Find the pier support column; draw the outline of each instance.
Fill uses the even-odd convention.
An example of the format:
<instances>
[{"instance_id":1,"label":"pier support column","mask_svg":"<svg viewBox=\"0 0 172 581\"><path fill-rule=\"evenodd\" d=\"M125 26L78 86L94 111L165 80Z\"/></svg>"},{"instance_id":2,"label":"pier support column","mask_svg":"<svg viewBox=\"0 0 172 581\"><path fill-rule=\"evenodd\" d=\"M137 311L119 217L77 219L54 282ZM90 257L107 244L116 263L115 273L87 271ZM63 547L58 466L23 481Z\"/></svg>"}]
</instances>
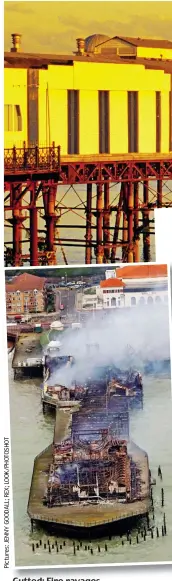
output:
<instances>
[{"instance_id":1,"label":"pier support column","mask_svg":"<svg viewBox=\"0 0 172 581\"><path fill-rule=\"evenodd\" d=\"M162 207L162 180L158 180L157 183L157 206L158 208Z\"/></svg>"},{"instance_id":2,"label":"pier support column","mask_svg":"<svg viewBox=\"0 0 172 581\"><path fill-rule=\"evenodd\" d=\"M134 248L134 262L139 262L140 257L139 244L139 236L137 233L137 232L139 225L139 183L137 182L135 183L134 184L134 228L134 241L135 239Z\"/></svg>"},{"instance_id":3,"label":"pier support column","mask_svg":"<svg viewBox=\"0 0 172 581\"><path fill-rule=\"evenodd\" d=\"M38 233L37 214L37 209L36 204L34 207L30 209L30 265L33 266L37 266L38 264Z\"/></svg>"},{"instance_id":4,"label":"pier support column","mask_svg":"<svg viewBox=\"0 0 172 581\"><path fill-rule=\"evenodd\" d=\"M128 245L129 243L128 250L128 262L131 263L133 262L133 209L134 205L133 188L133 184L134 183L130 182L128 184Z\"/></svg>"},{"instance_id":5,"label":"pier support column","mask_svg":"<svg viewBox=\"0 0 172 581\"><path fill-rule=\"evenodd\" d=\"M103 225L103 242L104 246L108 246L104 248L104 260L105 264L109 260L110 256L110 246L109 248L110 240L110 217L109 198L109 183L105 183L104 186L104 206Z\"/></svg>"},{"instance_id":6,"label":"pier support column","mask_svg":"<svg viewBox=\"0 0 172 581\"><path fill-rule=\"evenodd\" d=\"M20 214L20 210L16 208L13 212L13 218L9 221L12 223L13 227L13 265L16 266L20 266L21 264L21 235L22 223L24 220Z\"/></svg>"},{"instance_id":7,"label":"pier support column","mask_svg":"<svg viewBox=\"0 0 172 581\"><path fill-rule=\"evenodd\" d=\"M127 211L127 183L123 183L123 225L122 240L123 244L122 249L122 261L126 263L127 240L128 242L128 230Z\"/></svg>"},{"instance_id":8,"label":"pier support column","mask_svg":"<svg viewBox=\"0 0 172 581\"><path fill-rule=\"evenodd\" d=\"M116 214L115 228L114 229L113 243L111 255L111 261L112 263L115 262L116 256L116 251L118 238L119 230L121 215L122 207L124 192L125 192L123 183L121 183L120 196L119 194L118 208Z\"/></svg>"},{"instance_id":9,"label":"pier support column","mask_svg":"<svg viewBox=\"0 0 172 581\"><path fill-rule=\"evenodd\" d=\"M13 266L20 266L21 264L21 256L22 248L21 250L22 230L22 223L25 219L21 214L21 201L16 198L20 195L20 188L19 190L14 186L12 186L11 197L11 204L13 208L12 213L12 218L8 220L9 222L12 226L13 230Z\"/></svg>"},{"instance_id":10,"label":"pier support column","mask_svg":"<svg viewBox=\"0 0 172 581\"><path fill-rule=\"evenodd\" d=\"M91 264L92 256L92 248L91 244L92 236L91 232L92 230L92 184L87 184L87 199L86 218L86 240L85 259L85 263L87 264Z\"/></svg>"},{"instance_id":11,"label":"pier support column","mask_svg":"<svg viewBox=\"0 0 172 581\"><path fill-rule=\"evenodd\" d=\"M55 245L54 246L55 238L55 225L57 221L57 216L55 211L56 195L57 185L51 185L47 191L47 189L43 192L44 208L45 212L46 234L46 250L47 248L46 254L47 262L50 266L56 264L56 260Z\"/></svg>"},{"instance_id":12,"label":"pier support column","mask_svg":"<svg viewBox=\"0 0 172 581\"><path fill-rule=\"evenodd\" d=\"M148 207L149 199L149 192L148 181L145 181L143 185L143 202L146 207L147 207L143 212L143 229L144 227L143 236L143 250L144 262L149 262L150 260L150 241L149 222L149 211Z\"/></svg>"},{"instance_id":13,"label":"pier support column","mask_svg":"<svg viewBox=\"0 0 172 581\"><path fill-rule=\"evenodd\" d=\"M103 263L103 248L102 241L103 223L103 219L102 215L103 205L102 186L102 184L98 184L97 187L97 231L96 250L96 263L101 264Z\"/></svg>"},{"instance_id":14,"label":"pier support column","mask_svg":"<svg viewBox=\"0 0 172 581\"><path fill-rule=\"evenodd\" d=\"M47 206L47 214L46 218L47 232L47 249L48 253L51 253L51 257L48 258L48 264L56 264L54 248L55 236L55 230L56 216L55 212L56 192L56 186L54 187L50 187L48 195Z\"/></svg>"}]
</instances>

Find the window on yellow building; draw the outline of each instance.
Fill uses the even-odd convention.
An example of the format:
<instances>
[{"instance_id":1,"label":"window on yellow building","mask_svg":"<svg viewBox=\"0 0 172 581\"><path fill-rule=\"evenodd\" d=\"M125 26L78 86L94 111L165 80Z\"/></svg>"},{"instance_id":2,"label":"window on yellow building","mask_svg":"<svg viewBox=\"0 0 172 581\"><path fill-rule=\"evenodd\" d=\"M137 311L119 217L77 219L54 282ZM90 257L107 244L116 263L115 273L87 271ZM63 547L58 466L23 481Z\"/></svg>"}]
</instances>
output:
<instances>
[{"instance_id":1,"label":"window on yellow building","mask_svg":"<svg viewBox=\"0 0 172 581\"><path fill-rule=\"evenodd\" d=\"M170 91L169 94L169 151L172 151L172 91Z\"/></svg>"},{"instance_id":2,"label":"window on yellow building","mask_svg":"<svg viewBox=\"0 0 172 581\"><path fill-rule=\"evenodd\" d=\"M99 91L99 153L109 153L109 100L109 91Z\"/></svg>"},{"instance_id":3,"label":"window on yellow building","mask_svg":"<svg viewBox=\"0 0 172 581\"><path fill-rule=\"evenodd\" d=\"M161 94L158 90L158 92L156 92L156 152L160 152L161 150Z\"/></svg>"},{"instance_id":4,"label":"window on yellow building","mask_svg":"<svg viewBox=\"0 0 172 581\"><path fill-rule=\"evenodd\" d=\"M138 151L138 92L136 91L129 91L128 94L128 149L129 153L137 153Z\"/></svg>"},{"instance_id":5,"label":"window on yellow building","mask_svg":"<svg viewBox=\"0 0 172 581\"><path fill-rule=\"evenodd\" d=\"M79 91L75 90L68 90L68 154L78 154L79 152Z\"/></svg>"},{"instance_id":6,"label":"window on yellow building","mask_svg":"<svg viewBox=\"0 0 172 581\"><path fill-rule=\"evenodd\" d=\"M14 131L22 131L22 121L21 110L19 105L14 105Z\"/></svg>"},{"instance_id":7,"label":"window on yellow building","mask_svg":"<svg viewBox=\"0 0 172 581\"><path fill-rule=\"evenodd\" d=\"M5 131L13 131L13 106L11 105L6 104L5 106L4 104L4 127Z\"/></svg>"},{"instance_id":8,"label":"window on yellow building","mask_svg":"<svg viewBox=\"0 0 172 581\"><path fill-rule=\"evenodd\" d=\"M13 131L17 132L18 131L22 131L22 121L21 110L19 105L11 105L5 104L4 107L4 127L5 131Z\"/></svg>"}]
</instances>

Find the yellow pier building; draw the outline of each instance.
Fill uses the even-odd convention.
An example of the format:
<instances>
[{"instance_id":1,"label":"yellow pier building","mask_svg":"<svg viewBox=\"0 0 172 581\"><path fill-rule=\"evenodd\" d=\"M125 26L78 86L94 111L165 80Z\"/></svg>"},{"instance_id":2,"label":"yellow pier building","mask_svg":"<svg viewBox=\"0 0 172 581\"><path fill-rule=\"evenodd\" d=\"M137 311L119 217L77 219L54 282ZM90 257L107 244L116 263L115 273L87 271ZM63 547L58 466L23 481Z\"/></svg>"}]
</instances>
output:
<instances>
[{"instance_id":1,"label":"yellow pier building","mask_svg":"<svg viewBox=\"0 0 172 581\"><path fill-rule=\"evenodd\" d=\"M41 147L49 146L54 142L61 147L62 156L74 154L78 155L121 154L133 153L142 154L169 153L172 149L172 41L115 37L111 38L104 35L94 35L85 39L77 39L77 51L70 55L30 54L21 52L19 34L12 34L13 44L11 51L5 53L5 91L4 102L5 148L22 147L24 141L27 147L37 144Z\"/></svg>"}]
</instances>

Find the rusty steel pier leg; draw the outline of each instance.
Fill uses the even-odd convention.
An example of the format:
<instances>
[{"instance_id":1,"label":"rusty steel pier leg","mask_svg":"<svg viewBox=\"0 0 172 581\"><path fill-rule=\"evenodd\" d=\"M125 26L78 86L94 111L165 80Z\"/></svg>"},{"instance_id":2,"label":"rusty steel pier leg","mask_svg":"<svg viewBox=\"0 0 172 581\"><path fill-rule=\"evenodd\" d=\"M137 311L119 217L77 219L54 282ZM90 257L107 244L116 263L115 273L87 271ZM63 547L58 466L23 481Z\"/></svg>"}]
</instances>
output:
<instances>
[{"instance_id":1,"label":"rusty steel pier leg","mask_svg":"<svg viewBox=\"0 0 172 581\"><path fill-rule=\"evenodd\" d=\"M129 243L128 250L128 262L131 263L133 262L133 233L134 235L133 228L133 212L134 204L133 187L133 183L130 181L128 184L128 213L127 211L128 217L128 245Z\"/></svg>"},{"instance_id":2,"label":"rusty steel pier leg","mask_svg":"<svg viewBox=\"0 0 172 581\"><path fill-rule=\"evenodd\" d=\"M109 248L110 240L110 218L109 199L109 183L105 183L104 186L104 205L103 224L103 243L105 247L104 250L104 260L105 264L109 260L110 256L110 246Z\"/></svg>"},{"instance_id":3,"label":"rusty steel pier leg","mask_svg":"<svg viewBox=\"0 0 172 581\"><path fill-rule=\"evenodd\" d=\"M17 199L17 196L21 194L21 190L19 187L19 189L12 185L11 196L11 202L13 207L12 214L12 218L8 220L10 221L8 222L12 224L13 230L13 266L20 266L21 262L21 241L22 223L25 219L26 218L22 217L21 210L21 201Z\"/></svg>"},{"instance_id":4,"label":"rusty steel pier leg","mask_svg":"<svg viewBox=\"0 0 172 581\"><path fill-rule=\"evenodd\" d=\"M162 180L158 180L157 183L157 206L158 208L162 207Z\"/></svg>"},{"instance_id":5,"label":"rusty steel pier leg","mask_svg":"<svg viewBox=\"0 0 172 581\"><path fill-rule=\"evenodd\" d=\"M36 205L30 209L30 265L32 266L36 266L39 264L38 261L38 233L37 214L37 209Z\"/></svg>"},{"instance_id":6,"label":"rusty steel pier leg","mask_svg":"<svg viewBox=\"0 0 172 581\"><path fill-rule=\"evenodd\" d=\"M127 185L125 182L123 185L123 233L122 240L123 244L122 249L122 261L125 262L126 260L126 249L128 238L128 230L127 211Z\"/></svg>"},{"instance_id":7,"label":"rusty steel pier leg","mask_svg":"<svg viewBox=\"0 0 172 581\"><path fill-rule=\"evenodd\" d=\"M120 223L122 207L124 191L124 185L125 184L121 183L120 196L119 194L118 208L116 214L116 218L114 232L112 249L111 254L111 261L112 263L115 262L116 256L116 251L118 238Z\"/></svg>"},{"instance_id":8,"label":"rusty steel pier leg","mask_svg":"<svg viewBox=\"0 0 172 581\"><path fill-rule=\"evenodd\" d=\"M149 222L149 211L148 207L149 199L149 192L148 181L145 181L143 185L143 202L146 207L143 212L143 229L144 227L143 234L143 252L144 262L149 262L150 260L150 241Z\"/></svg>"},{"instance_id":9,"label":"rusty steel pier leg","mask_svg":"<svg viewBox=\"0 0 172 581\"><path fill-rule=\"evenodd\" d=\"M13 224L13 265L15 266L19 266L20 264L20 223L19 210L15 210L17 209L13 210L13 220L12 218Z\"/></svg>"},{"instance_id":10,"label":"rusty steel pier leg","mask_svg":"<svg viewBox=\"0 0 172 581\"><path fill-rule=\"evenodd\" d=\"M48 264L56 264L56 260L54 248L55 236L55 224L57 219L56 217L55 210L56 196L56 192L57 186L50 186L48 194L47 205L47 215L45 216L46 220L47 232L47 242Z\"/></svg>"},{"instance_id":11,"label":"rusty steel pier leg","mask_svg":"<svg viewBox=\"0 0 172 581\"><path fill-rule=\"evenodd\" d=\"M134 262L139 262L140 255L139 248L139 238L137 232L139 225L139 183L135 181L134 186L134 230L134 237L135 241L134 248Z\"/></svg>"},{"instance_id":12,"label":"rusty steel pier leg","mask_svg":"<svg viewBox=\"0 0 172 581\"><path fill-rule=\"evenodd\" d=\"M92 226L92 184L87 184L87 200L86 219L86 240L85 259L85 263L87 264L91 264L92 256L92 248L91 244L92 236L91 232Z\"/></svg>"},{"instance_id":13,"label":"rusty steel pier leg","mask_svg":"<svg viewBox=\"0 0 172 581\"><path fill-rule=\"evenodd\" d=\"M96 250L96 263L100 265L103 261L103 247L102 243L103 223L103 218L102 214L103 206L102 185L102 183L97 185L97 231Z\"/></svg>"}]
</instances>

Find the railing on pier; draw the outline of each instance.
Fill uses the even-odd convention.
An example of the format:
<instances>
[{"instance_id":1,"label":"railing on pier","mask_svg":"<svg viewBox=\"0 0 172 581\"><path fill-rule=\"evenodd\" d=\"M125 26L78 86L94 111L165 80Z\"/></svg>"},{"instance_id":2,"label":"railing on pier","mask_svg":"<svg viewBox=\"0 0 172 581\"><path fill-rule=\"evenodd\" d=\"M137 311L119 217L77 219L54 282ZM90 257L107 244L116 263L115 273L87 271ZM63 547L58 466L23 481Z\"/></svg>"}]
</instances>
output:
<instances>
[{"instance_id":1,"label":"railing on pier","mask_svg":"<svg viewBox=\"0 0 172 581\"><path fill-rule=\"evenodd\" d=\"M124 181L142 181L146 179L172 179L172 153L162 154L164 153L144 154L139 153L113 154L67 155L61 156L61 149L60 145L56 146L53 140L51 147L40 147L37 145L30 147L26 147L25 141L22 148L15 147L4 150L4 172L8 175L23 174L21 173L55 172L60 174L60 181L65 179L69 183L78 182L87 183L91 182L116 181L120 182ZM63 168L63 173L60 169Z\"/></svg>"},{"instance_id":2,"label":"railing on pier","mask_svg":"<svg viewBox=\"0 0 172 581\"><path fill-rule=\"evenodd\" d=\"M17 149L15 145L12 149L4 149L4 168L5 172L11 172L31 170L33 171L42 170L50 170L58 171L60 168L60 160L61 156L60 151L60 146L55 146L55 142L52 142L52 147L38 147L38 145L30 147L26 147L25 141L22 148L18 148Z\"/></svg>"}]
</instances>

